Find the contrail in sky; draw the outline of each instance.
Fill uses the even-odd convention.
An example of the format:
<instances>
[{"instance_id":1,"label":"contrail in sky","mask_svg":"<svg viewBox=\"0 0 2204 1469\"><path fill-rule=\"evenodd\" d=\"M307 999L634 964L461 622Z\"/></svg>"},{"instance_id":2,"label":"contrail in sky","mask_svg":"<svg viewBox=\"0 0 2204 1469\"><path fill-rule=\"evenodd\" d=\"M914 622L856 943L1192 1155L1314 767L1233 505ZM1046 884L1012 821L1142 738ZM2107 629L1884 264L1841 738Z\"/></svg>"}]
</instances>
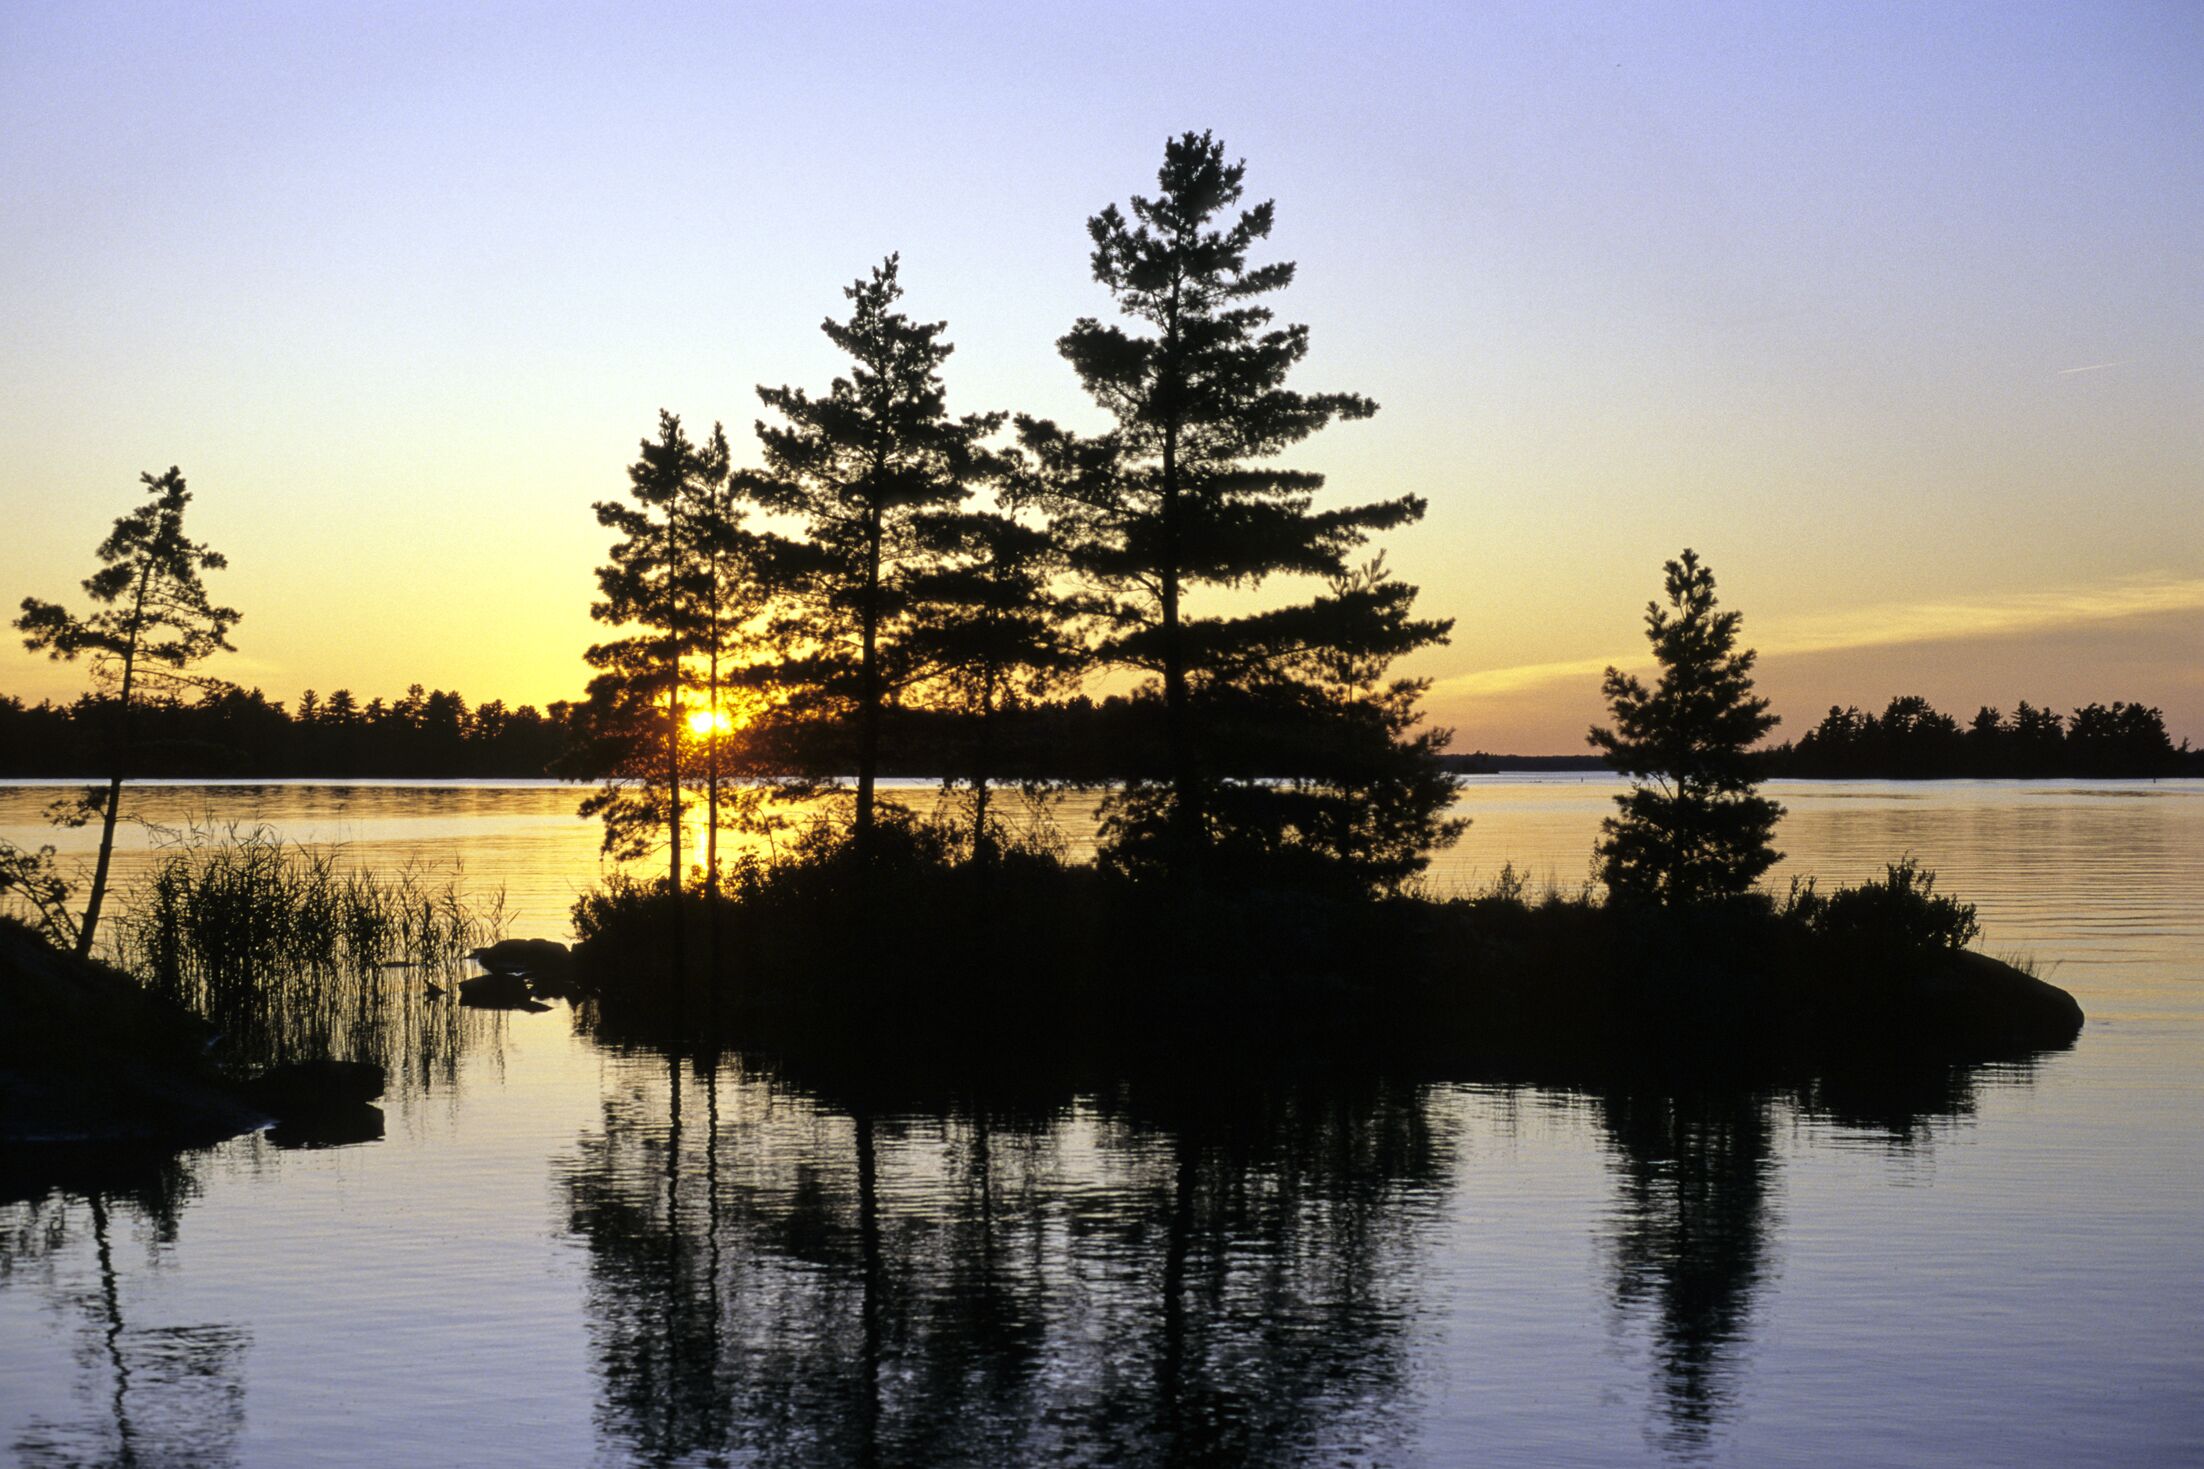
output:
<instances>
[{"instance_id":1,"label":"contrail in sky","mask_svg":"<svg viewBox=\"0 0 2204 1469\"><path fill-rule=\"evenodd\" d=\"M2062 376L2089 373L2130 363L2134 359L2118 359L2115 360L2058 370L2056 374Z\"/></svg>"}]
</instances>

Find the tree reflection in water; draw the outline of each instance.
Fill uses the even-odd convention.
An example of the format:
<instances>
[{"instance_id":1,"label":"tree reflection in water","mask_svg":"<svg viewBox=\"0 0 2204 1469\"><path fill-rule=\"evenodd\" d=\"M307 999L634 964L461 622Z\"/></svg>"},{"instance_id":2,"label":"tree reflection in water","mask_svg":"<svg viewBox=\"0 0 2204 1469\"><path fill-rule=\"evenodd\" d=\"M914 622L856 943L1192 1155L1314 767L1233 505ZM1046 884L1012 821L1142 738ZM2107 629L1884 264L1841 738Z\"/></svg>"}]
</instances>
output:
<instances>
[{"instance_id":1,"label":"tree reflection in water","mask_svg":"<svg viewBox=\"0 0 2204 1469\"><path fill-rule=\"evenodd\" d=\"M874 1464L1302 1464L1412 1460L1422 1375L1447 1363L1435 1318L1456 1303L1423 1295L1448 1274L1442 1254L1480 1248L1448 1230L1472 1106L1450 1089L1374 1081L1162 1095L1146 1087L915 1103L804 1088L735 1060L646 1058L616 1065L600 1118L560 1167L560 1199L589 1260L586 1305L605 1458L652 1463ZM1751 1333L1778 1265L1783 1141L1799 1121L1863 1133L1905 1152L1935 1136L1927 1120L1968 1114L1979 1077L2023 1080L2026 1067L1773 1090L1484 1091L1504 1116L1526 1101L1574 1112L1597 1128L1614 1188L1599 1251L1618 1321L1649 1345L1655 1448L1678 1458L1707 1453L1737 1410ZM167 1250L198 1189L193 1157L137 1161L52 1181L0 1209L0 1287L40 1290L75 1327L75 1389L14 1432L7 1457L26 1464L224 1464L236 1460L246 1402L247 1326L133 1322L133 1260Z\"/></svg>"},{"instance_id":2,"label":"tree reflection in water","mask_svg":"<svg viewBox=\"0 0 2204 1469\"><path fill-rule=\"evenodd\" d=\"M172 1159L140 1171L127 1188L50 1193L37 1200L0 1205L0 1286L35 1273L50 1296L78 1321L78 1381L67 1411L30 1418L9 1446L10 1462L28 1466L178 1466L188 1469L234 1464L245 1415L244 1365L251 1334L239 1326L212 1324L150 1328L130 1324L128 1263L118 1257L132 1236L144 1237L155 1251L175 1241L180 1213L198 1189L187 1162ZM84 1283L70 1277L63 1265L82 1256L74 1247L88 1238L97 1279Z\"/></svg>"},{"instance_id":3,"label":"tree reflection in water","mask_svg":"<svg viewBox=\"0 0 2204 1469\"><path fill-rule=\"evenodd\" d=\"M1740 1366L1762 1290L1775 1272L1779 1162L1775 1139L1778 1115L1845 1129L1903 1154L1929 1144L1933 1125L1971 1116L1983 1082L2023 1083L2033 1078L2035 1060L1988 1066L1927 1065L1914 1069L1818 1079L1785 1089L1610 1090L1592 1098L1618 1188L1605 1239L1615 1305L1624 1322L1641 1326L1650 1336L1656 1410L1651 1438L1674 1457L1696 1457L1709 1449L1715 1432L1736 1407Z\"/></svg>"},{"instance_id":4,"label":"tree reflection in water","mask_svg":"<svg viewBox=\"0 0 2204 1469\"><path fill-rule=\"evenodd\" d=\"M1438 1250L1468 1247L1441 1228L1463 1112L1441 1090L1396 1083L1246 1089L1225 1101L1133 1089L1006 1104L964 1098L922 1106L806 1091L738 1060L704 1058L627 1070L563 1172L568 1222L590 1255L588 1309L606 1452L643 1462L918 1465L1035 1462L1150 1464L1393 1462L1413 1455L1417 1363L1436 1358L1418 1315ZM1650 1338L1656 1447L1680 1458L1704 1452L1730 1413L1759 1300L1775 1270L1780 1114L1877 1131L1896 1149L1919 1145L1923 1118L1972 1108L1967 1072L1892 1087L1528 1093L1587 1108L1605 1143L1616 1191L1601 1248L1620 1321Z\"/></svg>"},{"instance_id":5,"label":"tree reflection in water","mask_svg":"<svg viewBox=\"0 0 2204 1469\"><path fill-rule=\"evenodd\" d=\"M1655 1384L1662 1420L1653 1436L1666 1448L1684 1453L1702 1449L1734 1398L1734 1362L1750 1324L1756 1294L1770 1269L1774 1170L1770 1098L1745 1091L1677 1095L1620 1093L1600 1097L1595 1106L1611 1151L1618 1187L1608 1242L1616 1307L1627 1320L1643 1320L1651 1334Z\"/></svg>"},{"instance_id":6,"label":"tree reflection in water","mask_svg":"<svg viewBox=\"0 0 2204 1469\"><path fill-rule=\"evenodd\" d=\"M1418 1283L1412 1261L1435 1218L1451 1155L1417 1089L1373 1086L1335 1094L1266 1093L1231 1107L1151 1106L1128 1091L1031 1110L960 1103L918 1112L813 1101L738 1065L703 1062L632 1080L606 1102L602 1130L585 1139L565 1180L572 1226L591 1252L590 1310L604 1433L617 1453L654 1463L754 1458L771 1464L1294 1463L1398 1457Z\"/></svg>"}]
</instances>

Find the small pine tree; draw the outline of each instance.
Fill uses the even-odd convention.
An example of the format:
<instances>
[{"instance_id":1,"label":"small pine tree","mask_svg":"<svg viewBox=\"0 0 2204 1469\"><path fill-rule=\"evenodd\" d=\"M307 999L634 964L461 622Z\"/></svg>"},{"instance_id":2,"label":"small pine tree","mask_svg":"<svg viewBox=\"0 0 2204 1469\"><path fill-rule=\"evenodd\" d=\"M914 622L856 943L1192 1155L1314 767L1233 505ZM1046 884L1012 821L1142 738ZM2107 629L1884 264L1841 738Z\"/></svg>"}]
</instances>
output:
<instances>
[{"instance_id":1,"label":"small pine tree","mask_svg":"<svg viewBox=\"0 0 2204 1469\"><path fill-rule=\"evenodd\" d=\"M175 699L182 691L219 689L221 682L193 672L193 666L218 651L231 650L227 634L241 614L210 602L201 573L226 567L226 558L183 535L183 516L191 497L179 468L173 467L161 476L140 475L151 500L118 518L96 554L104 566L81 585L100 609L81 617L56 604L25 597L16 625L28 648L67 661L91 653L94 682L112 689L113 727L106 790L88 795L82 820L97 814L103 827L84 916L76 931L76 952L86 956L92 949L109 876L118 811L130 753L133 710L150 697Z\"/></svg>"},{"instance_id":2,"label":"small pine tree","mask_svg":"<svg viewBox=\"0 0 2204 1469\"><path fill-rule=\"evenodd\" d=\"M1691 549L1664 565L1667 606L1647 604L1646 632L1662 672L1654 689L1610 666L1602 683L1615 728L1594 727L1588 737L1614 768L1634 779L1632 790L1616 798L1621 814L1605 819L1596 854L1612 900L1683 908L1741 896L1781 857L1769 843L1783 807L1757 794L1758 777L1748 749L1779 722L1752 690L1753 650L1736 650L1741 614L1715 611L1714 578Z\"/></svg>"}]
</instances>

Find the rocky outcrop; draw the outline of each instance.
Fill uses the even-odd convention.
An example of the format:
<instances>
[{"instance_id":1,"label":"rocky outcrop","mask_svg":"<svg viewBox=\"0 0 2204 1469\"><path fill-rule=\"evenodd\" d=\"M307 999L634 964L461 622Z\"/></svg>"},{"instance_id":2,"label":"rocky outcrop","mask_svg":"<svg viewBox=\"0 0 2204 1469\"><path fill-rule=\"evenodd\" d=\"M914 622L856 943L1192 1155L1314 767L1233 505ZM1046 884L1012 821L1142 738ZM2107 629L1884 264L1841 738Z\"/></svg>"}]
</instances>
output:
<instances>
[{"instance_id":1,"label":"rocky outcrop","mask_svg":"<svg viewBox=\"0 0 2204 1469\"><path fill-rule=\"evenodd\" d=\"M366 1063L324 1061L283 1066L240 1081L222 1072L208 1055L214 1034L203 1021L108 966L56 950L20 924L0 919L0 1144L202 1145L279 1122L297 1132L380 1133L380 1113L369 1104L384 1090L382 1068Z\"/></svg>"},{"instance_id":2,"label":"rocky outcrop","mask_svg":"<svg viewBox=\"0 0 2204 1469\"><path fill-rule=\"evenodd\" d=\"M579 998L582 991L576 979L574 957L566 944L546 939L505 939L495 944L473 950L470 957L487 971L484 975L459 981L460 1002L474 1007L538 1011L550 1008L545 1000Z\"/></svg>"},{"instance_id":3,"label":"rocky outcrop","mask_svg":"<svg viewBox=\"0 0 2204 1469\"><path fill-rule=\"evenodd\" d=\"M2077 1000L2068 992L2007 963L1974 951L1956 951L1925 967L1915 988L1916 1020L1949 1047L1969 1056L1990 1056L2023 1051L2056 1049L2071 1044L2084 1027L2084 1014Z\"/></svg>"}]
</instances>

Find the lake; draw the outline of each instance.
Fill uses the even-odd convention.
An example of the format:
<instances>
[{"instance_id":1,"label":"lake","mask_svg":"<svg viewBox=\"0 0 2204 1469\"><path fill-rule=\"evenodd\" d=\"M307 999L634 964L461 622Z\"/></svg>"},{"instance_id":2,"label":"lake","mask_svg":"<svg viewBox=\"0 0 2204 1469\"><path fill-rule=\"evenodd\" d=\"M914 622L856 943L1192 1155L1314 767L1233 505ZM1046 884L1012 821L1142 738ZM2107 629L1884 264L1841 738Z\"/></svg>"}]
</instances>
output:
<instances>
[{"instance_id":1,"label":"lake","mask_svg":"<svg viewBox=\"0 0 2204 1469\"><path fill-rule=\"evenodd\" d=\"M393 1086L381 1141L304 1150L249 1136L145 1172L0 1205L0 1447L22 1464L1586 1464L2204 1465L2204 781L1776 783L1788 873L1851 882L1910 852L1981 910L1988 952L2025 957L2080 998L2090 1023L2073 1051L1895 1086L1649 1097L1419 1079L1222 1091L1196 1078L1062 1095L969 1095L917 1109L853 1101L759 1062L607 1048L577 1033L569 1010L487 1017ZM411 863L502 894L509 934L562 936L571 898L599 877L595 832L552 784L148 786L139 809L168 826L258 824L386 869ZM1431 873L1439 891L1475 888L1506 863L1568 890L1582 884L1612 781L1576 776L1472 779L1461 803L1475 825ZM85 851L91 836L39 824L56 787L2 785L0 836ZM142 872L150 838L133 828L119 872ZM1092 842L1078 808L1058 818L1068 849Z\"/></svg>"}]
</instances>

